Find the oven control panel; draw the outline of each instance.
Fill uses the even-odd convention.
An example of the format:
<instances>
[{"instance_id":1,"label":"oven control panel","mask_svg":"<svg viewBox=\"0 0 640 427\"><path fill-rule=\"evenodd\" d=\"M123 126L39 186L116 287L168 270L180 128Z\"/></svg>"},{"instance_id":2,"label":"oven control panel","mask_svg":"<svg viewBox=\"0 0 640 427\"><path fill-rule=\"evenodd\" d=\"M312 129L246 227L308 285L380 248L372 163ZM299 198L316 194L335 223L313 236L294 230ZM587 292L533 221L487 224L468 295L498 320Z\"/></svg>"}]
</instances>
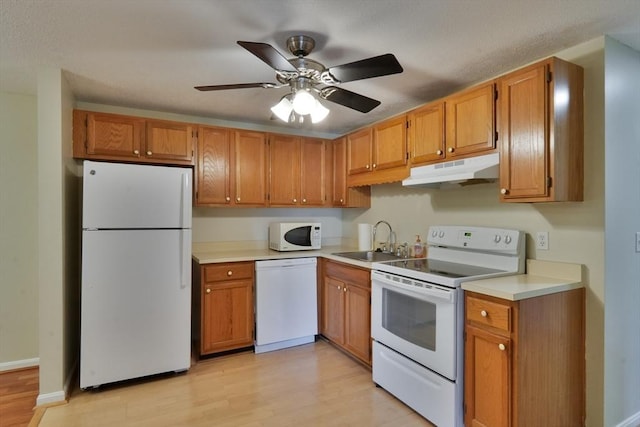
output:
<instances>
[{"instance_id":1,"label":"oven control panel","mask_svg":"<svg viewBox=\"0 0 640 427\"><path fill-rule=\"evenodd\" d=\"M427 242L429 246L436 246L484 251L499 252L514 254L518 254L520 250L524 248L524 243L525 237L524 232L518 230L486 227L444 226L431 226L428 231Z\"/></svg>"}]
</instances>

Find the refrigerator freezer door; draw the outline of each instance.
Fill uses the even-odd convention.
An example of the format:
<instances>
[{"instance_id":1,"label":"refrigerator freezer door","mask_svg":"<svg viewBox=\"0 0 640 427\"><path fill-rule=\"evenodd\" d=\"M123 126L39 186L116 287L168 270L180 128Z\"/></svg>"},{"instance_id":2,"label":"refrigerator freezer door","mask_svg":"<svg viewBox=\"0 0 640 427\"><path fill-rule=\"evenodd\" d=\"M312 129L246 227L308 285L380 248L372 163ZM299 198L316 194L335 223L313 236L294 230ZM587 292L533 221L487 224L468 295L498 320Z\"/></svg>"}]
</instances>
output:
<instances>
[{"instance_id":1,"label":"refrigerator freezer door","mask_svg":"<svg viewBox=\"0 0 640 427\"><path fill-rule=\"evenodd\" d=\"M191 228L192 200L192 170L187 168L85 161L83 173L83 229L125 229L148 228Z\"/></svg>"},{"instance_id":2,"label":"refrigerator freezer door","mask_svg":"<svg viewBox=\"0 0 640 427\"><path fill-rule=\"evenodd\" d=\"M102 230L83 232L81 338L80 387L85 388L117 381L165 372L187 370L190 366L190 332L191 280L190 260L191 230Z\"/></svg>"}]
</instances>

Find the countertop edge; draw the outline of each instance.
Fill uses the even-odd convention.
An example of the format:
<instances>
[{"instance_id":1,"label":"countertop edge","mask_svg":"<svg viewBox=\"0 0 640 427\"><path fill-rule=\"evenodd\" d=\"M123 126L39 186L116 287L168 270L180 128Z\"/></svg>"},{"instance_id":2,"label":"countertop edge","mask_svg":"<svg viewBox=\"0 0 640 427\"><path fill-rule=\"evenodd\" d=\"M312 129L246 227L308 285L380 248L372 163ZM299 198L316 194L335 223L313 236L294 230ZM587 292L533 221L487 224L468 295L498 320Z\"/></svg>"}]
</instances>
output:
<instances>
[{"instance_id":1,"label":"countertop edge","mask_svg":"<svg viewBox=\"0 0 640 427\"><path fill-rule=\"evenodd\" d=\"M372 262L361 261L335 255L333 253L353 251L356 250L351 247L339 246L330 246L317 250L313 250L282 252L268 249L254 249L210 251L196 251L192 253L192 259L200 265L232 262L269 260L314 257L321 257L367 269L371 269Z\"/></svg>"},{"instance_id":2,"label":"countertop edge","mask_svg":"<svg viewBox=\"0 0 640 427\"><path fill-rule=\"evenodd\" d=\"M511 301L515 301L568 291L584 287L582 273L584 267L580 264L562 263L550 261L527 260L528 274L524 274L464 282L461 286L463 290L475 292Z\"/></svg>"}]
</instances>

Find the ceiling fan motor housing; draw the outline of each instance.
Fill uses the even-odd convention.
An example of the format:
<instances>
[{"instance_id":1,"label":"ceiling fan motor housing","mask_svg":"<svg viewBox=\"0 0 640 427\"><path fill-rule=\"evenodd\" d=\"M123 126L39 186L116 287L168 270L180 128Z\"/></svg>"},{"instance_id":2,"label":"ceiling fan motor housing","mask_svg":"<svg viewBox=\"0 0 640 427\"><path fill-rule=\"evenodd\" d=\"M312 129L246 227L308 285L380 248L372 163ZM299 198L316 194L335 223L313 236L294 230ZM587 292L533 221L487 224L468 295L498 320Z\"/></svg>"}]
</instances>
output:
<instances>
[{"instance_id":1,"label":"ceiling fan motor housing","mask_svg":"<svg viewBox=\"0 0 640 427\"><path fill-rule=\"evenodd\" d=\"M297 36L292 36L287 39L287 47L292 54L297 57L303 57L308 55L312 51L315 46L315 40L309 36L303 35L295 35Z\"/></svg>"}]
</instances>

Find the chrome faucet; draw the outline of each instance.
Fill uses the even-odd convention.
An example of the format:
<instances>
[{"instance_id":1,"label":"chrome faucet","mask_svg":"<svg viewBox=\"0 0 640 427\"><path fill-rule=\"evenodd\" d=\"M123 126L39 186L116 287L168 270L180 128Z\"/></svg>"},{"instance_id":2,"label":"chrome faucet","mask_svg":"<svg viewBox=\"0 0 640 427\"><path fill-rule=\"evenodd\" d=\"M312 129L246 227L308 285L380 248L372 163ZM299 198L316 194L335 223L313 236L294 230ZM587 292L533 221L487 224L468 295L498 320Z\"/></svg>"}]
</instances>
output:
<instances>
[{"instance_id":1,"label":"chrome faucet","mask_svg":"<svg viewBox=\"0 0 640 427\"><path fill-rule=\"evenodd\" d=\"M375 247L377 228L381 223L386 225L389 229L389 235L386 243L382 250L384 252L392 252L392 254L394 250L392 246L396 244L391 240L395 240L393 237L394 233L393 233L391 225L387 221L381 220L376 223L373 228L373 243Z\"/></svg>"}]
</instances>

